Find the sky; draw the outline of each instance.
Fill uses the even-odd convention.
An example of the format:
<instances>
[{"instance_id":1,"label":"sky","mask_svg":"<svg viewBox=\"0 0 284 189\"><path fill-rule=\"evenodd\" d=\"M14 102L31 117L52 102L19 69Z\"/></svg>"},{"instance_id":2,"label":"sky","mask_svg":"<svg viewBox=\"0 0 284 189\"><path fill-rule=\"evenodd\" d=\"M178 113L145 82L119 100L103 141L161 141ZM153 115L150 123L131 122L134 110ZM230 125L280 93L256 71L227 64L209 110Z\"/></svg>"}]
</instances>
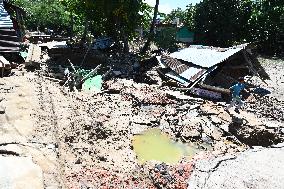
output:
<instances>
[{"instance_id":1,"label":"sky","mask_svg":"<svg viewBox=\"0 0 284 189\"><path fill-rule=\"evenodd\" d=\"M198 3L202 0L160 0L159 9L160 12L166 13L170 13L172 9L175 9L179 7L183 9L185 9L187 5L191 3L194 4ZM156 0L143 0L147 3L152 6L156 6L155 5Z\"/></svg>"}]
</instances>

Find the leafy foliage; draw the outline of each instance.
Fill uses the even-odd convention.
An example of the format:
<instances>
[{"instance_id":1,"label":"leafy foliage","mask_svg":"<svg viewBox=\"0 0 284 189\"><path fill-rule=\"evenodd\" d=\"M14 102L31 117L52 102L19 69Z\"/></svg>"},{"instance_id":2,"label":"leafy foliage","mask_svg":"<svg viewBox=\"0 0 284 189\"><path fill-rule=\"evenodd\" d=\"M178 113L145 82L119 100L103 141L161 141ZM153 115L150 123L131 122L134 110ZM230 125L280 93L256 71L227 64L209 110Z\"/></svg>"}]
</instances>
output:
<instances>
[{"instance_id":1,"label":"leafy foliage","mask_svg":"<svg viewBox=\"0 0 284 189\"><path fill-rule=\"evenodd\" d=\"M173 20L178 18L180 21L181 22L185 23L183 22L185 22L187 18L186 11L184 11L180 8L178 8L173 10L167 15L166 16L164 20L164 22L172 22Z\"/></svg>"},{"instance_id":2,"label":"leafy foliage","mask_svg":"<svg viewBox=\"0 0 284 189\"><path fill-rule=\"evenodd\" d=\"M263 0L259 1L245 0L204 0L195 6L196 12L194 16L194 28L197 35L197 42L203 44L218 46L230 46L236 43L250 42L257 43L261 52L271 54L281 54L281 50L283 53L283 30L284 26L283 22L284 16L284 1L280 0Z\"/></svg>"},{"instance_id":3,"label":"leafy foliage","mask_svg":"<svg viewBox=\"0 0 284 189\"><path fill-rule=\"evenodd\" d=\"M27 28L35 29L39 26L42 30L46 27L56 30L69 30L73 30L78 34L86 34L86 31L96 35L107 35L117 40L124 40L124 38L133 38L135 35L135 30L139 26L143 25L148 21L150 13L150 7L145 3L140 0L119 0L115 1L109 0L55 0L14 0L13 2L26 10L28 14L26 21Z\"/></svg>"},{"instance_id":4,"label":"leafy foliage","mask_svg":"<svg viewBox=\"0 0 284 189\"><path fill-rule=\"evenodd\" d=\"M284 43L284 0L204 0L194 6L190 3L185 10L179 8L164 16L166 21L170 22L177 18L187 26L190 30L195 32L196 36L196 43L215 46L230 46L236 43L251 42L257 42L259 49L263 52L271 54L279 54L283 53ZM27 13L26 24L27 28L34 30L38 27L42 30L45 28L49 28L59 32L63 31L72 36L73 34L85 37L87 33L97 36L107 35L118 41L123 42L127 50L127 41L136 37L135 29L141 27L146 31L150 28L153 18L154 8L145 3L141 0L41 0L11 0L17 5L25 9ZM158 37L169 35L169 41L172 41L172 31L167 30L166 32ZM161 47L165 45L163 41ZM154 38L151 35L149 39Z\"/></svg>"},{"instance_id":5,"label":"leafy foliage","mask_svg":"<svg viewBox=\"0 0 284 189\"><path fill-rule=\"evenodd\" d=\"M250 8L250 1L230 0L204 0L204 1L196 5L195 26L195 30L197 34L197 39L200 43L209 45L220 46L230 46L235 42L239 42L244 40L247 33L248 35L248 30L246 22L249 18L251 9Z\"/></svg>"},{"instance_id":6,"label":"leafy foliage","mask_svg":"<svg viewBox=\"0 0 284 189\"><path fill-rule=\"evenodd\" d=\"M168 27L170 28L165 28L157 33L155 36L154 41L159 47L165 50L168 50L169 52L173 52L177 50L178 48L177 44L176 43L176 32L177 32L176 28Z\"/></svg>"},{"instance_id":7,"label":"leafy foliage","mask_svg":"<svg viewBox=\"0 0 284 189\"><path fill-rule=\"evenodd\" d=\"M59 1L53 0L14 0L14 3L19 6L24 8L27 13L26 24L27 28L35 30L38 26L42 31L45 28L49 28L53 29L57 31L61 31L68 27L69 23L69 17L68 12L65 11L65 7L61 5Z\"/></svg>"},{"instance_id":8,"label":"leafy foliage","mask_svg":"<svg viewBox=\"0 0 284 189\"><path fill-rule=\"evenodd\" d=\"M191 4L189 4L188 6L187 4L186 10L181 10L183 9L179 8L172 10L169 14L165 16L164 22L168 22L169 23L178 18L180 22L184 24L191 30L195 29L194 28L194 22L195 8L196 7Z\"/></svg>"},{"instance_id":9,"label":"leafy foliage","mask_svg":"<svg viewBox=\"0 0 284 189\"><path fill-rule=\"evenodd\" d=\"M284 2L281 0L262 0L253 4L253 10L251 16L249 20L250 31L251 35L247 37L252 41L256 41L259 45L261 52L265 52L269 54L275 54L273 53L279 54L283 53L284 43Z\"/></svg>"}]
</instances>

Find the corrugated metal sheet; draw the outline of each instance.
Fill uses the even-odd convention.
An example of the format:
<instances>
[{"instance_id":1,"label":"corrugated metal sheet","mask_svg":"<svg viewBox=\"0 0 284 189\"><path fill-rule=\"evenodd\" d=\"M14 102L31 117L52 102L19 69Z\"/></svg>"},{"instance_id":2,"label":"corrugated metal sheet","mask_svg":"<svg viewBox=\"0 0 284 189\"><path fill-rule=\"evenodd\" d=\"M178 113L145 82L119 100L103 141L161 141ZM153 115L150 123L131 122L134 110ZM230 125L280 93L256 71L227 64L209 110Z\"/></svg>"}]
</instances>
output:
<instances>
[{"instance_id":1,"label":"corrugated metal sheet","mask_svg":"<svg viewBox=\"0 0 284 189\"><path fill-rule=\"evenodd\" d=\"M183 85L187 87L187 86L191 83L186 80L180 77L180 76L173 72L169 72L165 74L166 76L172 79L177 81Z\"/></svg>"},{"instance_id":2,"label":"corrugated metal sheet","mask_svg":"<svg viewBox=\"0 0 284 189\"><path fill-rule=\"evenodd\" d=\"M193 82L205 73L206 73L207 70L198 67L190 66L176 59L166 56L161 56L159 62L165 66L163 67L168 67L175 72L175 73L191 82Z\"/></svg>"},{"instance_id":3,"label":"corrugated metal sheet","mask_svg":"<svg viewBox=\"0 0 284 189\"><path fill-rule=\"evenodd\" d=\"M194 68L195 67L192 67L190 68L184 72L179 75L187 79L192 82L193 82L197 79L201 77L204 73L206 73L207 70Z\"/></svg>"},{"instance_id":4,"label":"corrugated metal sheet","mask_svg":"<svg viewBox=\"0 0 284 189\"><path fill-rule=\"evenodd\" d=\"M0 28L13 28L13 24L11 19L9 15L5 9L4 8L3 1L1 1L0 4Z\"/></svg>"},{"instance_id":5,"label":"corrugated metal sheet","mask_svg":"<svg viewBox=\"0 0 284 189\"><path fill-rule=\"evenodd\" d=\"M185 71L190 68L189 66L182 63L178 60L167 56L162 56L161 59L164 64L168 67L169 67L177 73L180 74L184 72Z\"/></svg>"},{"instance_id":6,"label":"corrugated metal sheet","mask_svg":"<svg viewBox=\"0 0 284 189\"><path fill-rule=\"evenodd\" d=\"M170 54L170 57L188 62L192 63L198 66L200 66L204 68L209 68L222 62L226 60L230 57L243 49L247 46L247 44L243 44L243 45L227 48L218 48L203 46L191 46L188 48L181 50L181 51Z\"/></svg>"}]
</instances>

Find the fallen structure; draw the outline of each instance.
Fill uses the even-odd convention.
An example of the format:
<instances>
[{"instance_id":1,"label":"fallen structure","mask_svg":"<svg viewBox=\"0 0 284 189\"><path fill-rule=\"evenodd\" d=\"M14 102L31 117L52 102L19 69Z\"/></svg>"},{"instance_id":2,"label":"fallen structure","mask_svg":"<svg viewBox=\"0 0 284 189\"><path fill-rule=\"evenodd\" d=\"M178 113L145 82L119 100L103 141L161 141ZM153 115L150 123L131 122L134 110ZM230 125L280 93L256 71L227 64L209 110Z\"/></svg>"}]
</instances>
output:
<instances>
[{"instance_id":1,"label":"fallen structure","mask_svg":"<svg viewBox=\"0 0 284 189\"><path fill-rule=\"evenodd\" d=\"M206 96L213 98L221 98L221 94L228 94L229 92L228 88L234 83L237 82L237 77L256 76L260 77L263 81L270 78L269 77L259 63L254 58L247 48L248 44L244 44L242 45L226 48L211 47L199 45L194 45L180 51L167 55L158 56L157 58L162 68L157 71L168 78L175 80L188 90L197 95Z\"/></svg>"}]
</instances>

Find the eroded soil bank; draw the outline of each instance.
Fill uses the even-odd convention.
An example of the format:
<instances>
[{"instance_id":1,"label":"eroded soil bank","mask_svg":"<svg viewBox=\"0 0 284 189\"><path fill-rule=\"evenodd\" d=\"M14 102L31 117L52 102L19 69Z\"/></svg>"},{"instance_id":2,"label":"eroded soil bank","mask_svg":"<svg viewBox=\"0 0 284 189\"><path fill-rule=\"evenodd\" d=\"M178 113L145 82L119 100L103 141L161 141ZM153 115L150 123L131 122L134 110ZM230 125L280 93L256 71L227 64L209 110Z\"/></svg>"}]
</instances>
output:
<instances>
[{"instance_id":1,"label":"eroded soil bank","mask_svg":"<svg viewBox=\"0 0 284 189\"><path fill-rule=\"evenodd\" d=\"M0 105L6 107L5 113L1 115L1 132L6 136L1 138L1 146L4 150L16 153L20 156L31 156L34 163L40 166L43 172L43 188L68 188L72 189L87 188L187 188L189 179L197 161L201 159L206 160L225 155L234 155L247 150L254 146L262 146L266 147L283 141L283 133L284 129L283 118L283 85L283 61L275 60L261 59L271 77L268 86L255 79L250 81L272 92L265 96L254 94L239 115L232 110L228 113L223 109L227 106L225 102L214 102L207 100L185 96L167 86L160 85L162 81L155 71L151 70L143 74L156 84L139 83L131 79L110 79L104 83L104 92L97 94L78 92L71 92L57 83L46 79L41 72L28 72L23 69L16 70L14 75L1 80L1 86L10 86L10 90L2 89L1 93L3 100ZM157 128L166 133L175 141L186 142L206 143L212 146L211 152L203 149L191 159L182 158L179 163L170 165L155 161L151 161L140 165L132 146L133 136L151 128Z\"/></svg>"}]
</instances>

